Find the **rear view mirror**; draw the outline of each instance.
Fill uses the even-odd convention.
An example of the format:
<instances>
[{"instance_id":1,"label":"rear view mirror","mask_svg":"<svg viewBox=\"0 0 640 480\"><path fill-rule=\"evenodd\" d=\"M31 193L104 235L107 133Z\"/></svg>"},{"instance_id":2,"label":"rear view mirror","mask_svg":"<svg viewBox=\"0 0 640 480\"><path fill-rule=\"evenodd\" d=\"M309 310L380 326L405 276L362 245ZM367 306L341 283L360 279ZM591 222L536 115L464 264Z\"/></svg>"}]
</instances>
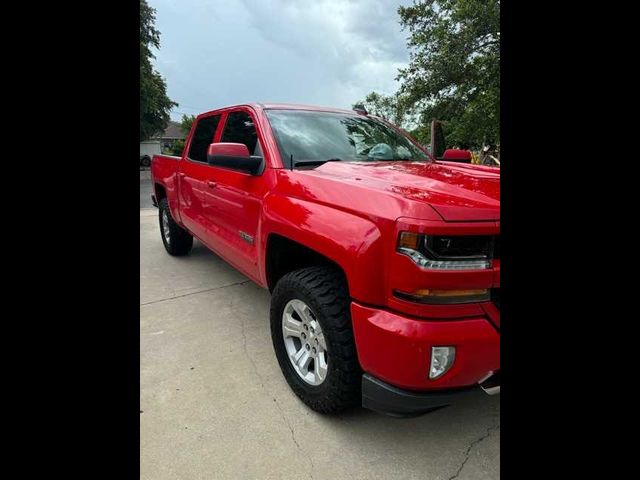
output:
<instances>
[{"instance_id":1,"label":"rear view mirror","mask_svg":"<svg viewBox=\"0 0 640 480\"><path fill-rule=\"evenodd\" d=\"M254 175L260 175L264 168L264 162L262 157L258 156L251 156L246 145L238 143L211 143L208 149L207 158L209 165L222 167L245 172Z\"/></svg>"},{"instance_id":2,"label":"rear view mirror","mask_svg":"<svg viewBox=\"0 0 640 480\"><path fill-rule=\"evenodd\" d=\"M472 159L471 152L467 150L457 149L448 149L444 151L442 158L443 161L455 162L464 163L471 163Z\"/></svg>"}]
</instances>

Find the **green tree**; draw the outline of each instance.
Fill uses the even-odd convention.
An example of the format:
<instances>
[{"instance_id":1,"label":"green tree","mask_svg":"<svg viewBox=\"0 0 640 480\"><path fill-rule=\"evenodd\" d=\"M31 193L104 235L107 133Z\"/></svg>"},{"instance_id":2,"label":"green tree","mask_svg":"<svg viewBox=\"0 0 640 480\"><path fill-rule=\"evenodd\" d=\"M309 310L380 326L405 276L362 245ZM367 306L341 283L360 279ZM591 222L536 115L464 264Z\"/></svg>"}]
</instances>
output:
<instances>
[{"instance_id":1,"label":"green tree","mask_svg":"<svg viewBox=\"0 0 640 480\"><path fill-rule=\"evenodd\" d=\"M371 92L362 103L373 113L378 112L389 120L410 131L413 136L422 143L428 143L430 134L430 122L434 119L442 120L446 134L448 146L459 145L478 147L485 143L499 143L500 127L499 103L500 99L500 0L416 0L412 6L400 7L398 11L402 27L409 31L408 44L410 52L410 62L406 68L400 70L397 78L401 83L399 91L393 95L387 96Z\"/></svg>"},{"instance_id":2,"label":"green tree","mask_svg":"<svg viewBox=\"0 0 640 480\"><path fill-rule=\"evenodd\" d=\"M485 142L495 143L499 142L500 70L500 0L421 0L411 6L399 8L400 24L409 31L410 62L408 67L400 70L398 78L401 82L400 92L420 115L422 125L436 118L444 121L448 144L456 143L478 146Z\"/></svg>"},{"instance_id":3,"label":"green tree","mask_svg":"<svg viewBox=\"0 0 640 480\"><path fill-rule=\"evenodd\" d=\"M185 136L188 135L194 122L196 117L193 115L187 115L183 114L182 117L180 124L180 127Z\"/></svg>"},{"instance_id":4,"label":"green tree","mask_svg":"<svg viewBox=\"0 0 640 480\"><path fill-rule=\"evenodd\" d=\"M421 125L414 109L406 97L398 93L391 95L383 95L376 92L370 92L363 101L359 101L352 105L354 109L359 106L363 106L369 113L382 118L403 129L421 144L428 144L430 135L430 127Z\"/></svg>"},{"instance_id":5,"label":"green tree","mask_svg":"<svg viewBox=\"0 0 640 480\"><path fill-rule=\"evenodd\" d=\"M180 139L176 139L172 144L168 152L172 155L181 156L185 145L185 140Z\"/></svg>"},{"instance_id":6,"label":"green tree","mask_svg":"<svg viewBox=\"0 0 640 480\"><path fill-rule=\"evenodd\" d=\"M146 140L166 128L169 122L171 109L179 104L169 99L166 92L166 82L153 67L151 61L155 57L152 52L151 47L159 48L160 42L160 33L155 27L155 10L147 4L146 0L140 0L140 141Z\"/></svg>"},{"instance_id":7,"label":"green tree","mask_svg":"<svg viewBox=\"0 0 640 480\"><path fill-rule=\"evenodd\" d=\"M409 134L420 143L423 145L430 145L430 124L421 124L409 130Z\"/></svg>"},{"instance_id":8,"label":"green tree","mask_svg":"<svg viewBox=\"0 0 640 480\"><path fill-rule=\"evenodd\" d=\"M363 101L359 101L354 104L352 108L356 108L357 104L364 106L368 113L378 116L395 124L400 126L404 123L407 116L407 105L404 105L398 94L390 95L384 95L376 92L372 92L367 95Z\"/></svg>"}]
</instances>

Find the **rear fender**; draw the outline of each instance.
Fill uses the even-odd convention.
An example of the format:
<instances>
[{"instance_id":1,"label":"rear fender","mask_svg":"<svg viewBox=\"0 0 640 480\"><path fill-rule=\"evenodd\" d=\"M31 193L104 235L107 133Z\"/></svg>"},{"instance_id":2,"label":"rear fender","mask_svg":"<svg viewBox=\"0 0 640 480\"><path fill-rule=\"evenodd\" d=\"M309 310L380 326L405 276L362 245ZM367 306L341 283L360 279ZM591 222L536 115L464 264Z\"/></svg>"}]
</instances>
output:
<instances>
[{"instance_id":1,"label":"rear fender","mask_svg":"<svg viewBox=\"0 0 640 480\"><path fill-rule=\"evenodd\" d=\"M161 155L154 155L151 168L151 180L153 183L154 193L156 194L156 198L160 198L157 185L161 185L165 191L173 218L181 225L180 209L179 208L178 185L177 179L180 159L181 158Z\"/></svg>"}]
</instances>

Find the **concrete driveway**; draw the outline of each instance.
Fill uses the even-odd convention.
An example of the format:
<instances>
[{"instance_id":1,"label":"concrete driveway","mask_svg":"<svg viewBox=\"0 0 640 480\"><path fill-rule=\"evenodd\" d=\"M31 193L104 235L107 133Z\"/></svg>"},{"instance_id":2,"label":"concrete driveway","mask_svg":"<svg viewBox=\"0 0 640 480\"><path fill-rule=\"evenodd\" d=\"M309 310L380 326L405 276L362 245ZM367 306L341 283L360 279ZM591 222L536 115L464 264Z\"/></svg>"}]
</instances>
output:
<instances>
[{"instance_id":1,"label":"concrete driveway","mask_svg":"<svg viewBox=\"0 0 640 480\"><path fill-rule=\"evenodd\" d=\"M310 410L295 397L282 377L272 348L269 327L269 293L252 283L197 241L191 255L177 259L166 254L160 238L156 209L140 208L140 384L140 455L141 478L151 480L174 479L473 479L499 479L500 398L484 396L469 398L455 405L418 418L397 420L360 409L337 416L322 416Z\"/></svg>"},{"instance_id":2,"label":"concrete driveway","mask_svg":"<svg viewBox=\"0 0 640 480\"><path fill-rule=\"evenodd\" d=\"M151 185L150 174L150 170L145 168L144 170L141 166L140 175L140 208L152 208L153 206L151 198L152 190Z\"/></svg>"}]
</instances>

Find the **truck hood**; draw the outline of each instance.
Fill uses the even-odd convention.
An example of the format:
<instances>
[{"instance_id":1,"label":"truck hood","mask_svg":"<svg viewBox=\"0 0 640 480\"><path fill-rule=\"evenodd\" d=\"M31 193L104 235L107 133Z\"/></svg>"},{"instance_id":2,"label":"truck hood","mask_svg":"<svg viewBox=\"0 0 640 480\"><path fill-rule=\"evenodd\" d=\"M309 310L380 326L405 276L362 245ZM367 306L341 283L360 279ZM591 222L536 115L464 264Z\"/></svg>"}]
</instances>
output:
<instances>
[{"instance_id":1,"label":"truck hood","mask_svg":"<svg viewBox=\"0 0 640 480\"><path fill-rule=\"evenodd\" d=\"M362 187L383 191L400 196L408 200L427 203L446 221L497 221L500 216L500 174L497 168L446 162L395 162L328 162L307 173L317 176L334 179Z\"/></svg>"}]
</instances>

